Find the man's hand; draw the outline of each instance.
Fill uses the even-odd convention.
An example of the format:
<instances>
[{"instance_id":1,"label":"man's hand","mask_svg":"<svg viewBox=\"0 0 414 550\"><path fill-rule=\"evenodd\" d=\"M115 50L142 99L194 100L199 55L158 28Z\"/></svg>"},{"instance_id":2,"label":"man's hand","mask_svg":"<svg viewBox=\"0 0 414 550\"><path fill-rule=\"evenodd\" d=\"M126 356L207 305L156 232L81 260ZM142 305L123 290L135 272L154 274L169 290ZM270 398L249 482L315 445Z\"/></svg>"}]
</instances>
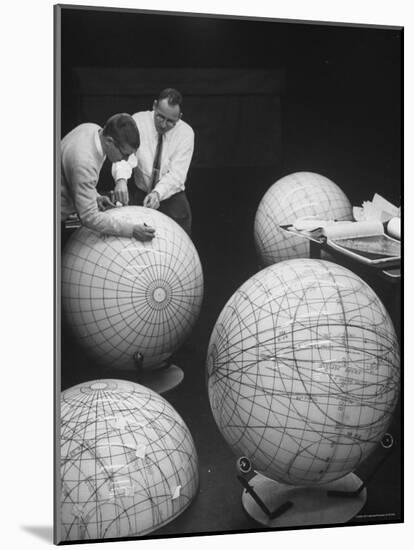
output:
<instances>
[{"instance_id":1,"label":"man's hand","mask_svg":"<svg viewBox=\"0 0 414 550\"><path fill-rule=\"evenodd\" d=\"M123 206L128 205L129 201L129 197L127 184L127 180L125 179L119 179L116 183L114 190L114 198L115 202L120 202Z\"/></svg>"},{"instance_id":2,"label":"man's hand","mask_svg":"<svg viewBox=\"0 0 414 550\"><path fill-rule=\"evenodd\" d=\"M100 194L97 198L97 202L98 208L101 211L105 211L107 210L115 207L115 204L112 202L108 196L104 195L100 196Z\"/></svg>"},{"instance_id":3,"label":"man's hand","mask_svg":"<svg viewBox=\"0 0 414 550\"><path fill-rule=\"evenodd\" d=\"M143 205L145 207L146 207L154 209L158 209L160 205L160 199L159 195L157 191L153 191L147 195L144 200Z\"/></svg>"},{"instance_id":4,"label":"man's hand","mask_svg":"<svg viewBox=\"0 0 414 550\"><path fill-rule=\"evenodd\" d=\"M150 226L149 226L144 223L140 224L134 225L133 230L133 237L138 240L141 241L148 241L153 239L155 235L155 229Z\"/></svg>"}]
</instances>

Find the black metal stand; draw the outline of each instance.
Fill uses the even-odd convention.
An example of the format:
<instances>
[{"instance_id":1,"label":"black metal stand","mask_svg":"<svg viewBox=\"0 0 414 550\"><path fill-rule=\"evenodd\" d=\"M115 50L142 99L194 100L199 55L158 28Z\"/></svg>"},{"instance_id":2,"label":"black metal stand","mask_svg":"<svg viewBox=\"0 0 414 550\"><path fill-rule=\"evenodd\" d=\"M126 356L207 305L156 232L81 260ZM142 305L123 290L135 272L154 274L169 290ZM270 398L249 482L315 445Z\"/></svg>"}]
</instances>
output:
<instances>
[{"instance_id":1,"label":"black metal stand","mask_svg":"<svg viewBox=\"0 0 414 550\"><path fill-rule=\"evenodd\" d=\"M367 496L367 485L384 463L388 460L395 448L393 435L386 433L380 443L386 452L370 467L369 472L364 481L354 473L350 473L339 479L317 487L306 487L285 485L267 478L253 469L252 462L246 457L239 458L236 464L238 473L237 478L244 490L242 497L243 505L249 515L258 522L270 526L282 526L305 525L316 523L345 523L354 517L364 506Z\"/></svg>"},{"instance_id":2,"label":"black metal stand","mask_svg":"<svg viewBox=\"0 0 414 550\"><path fill-rule=\"evenodd\" d=\"M280 516L293 506L293 502L288 501L279 506L275 510L271 511L257 494L253 487L248 482L257 474L252 468L251 461L246 457L240 457L237 462L237 469L239 472L237 478L247 492L254 500L270 520L274 519Z\"/></svg>"}]
</instances>

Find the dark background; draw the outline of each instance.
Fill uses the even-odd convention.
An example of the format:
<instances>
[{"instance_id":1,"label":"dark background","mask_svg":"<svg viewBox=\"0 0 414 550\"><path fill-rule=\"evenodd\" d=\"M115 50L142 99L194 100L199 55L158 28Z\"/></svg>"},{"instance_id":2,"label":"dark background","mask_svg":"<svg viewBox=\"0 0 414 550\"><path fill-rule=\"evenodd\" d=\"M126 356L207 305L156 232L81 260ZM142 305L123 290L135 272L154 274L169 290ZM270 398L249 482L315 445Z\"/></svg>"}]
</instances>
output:
<instances>
[{"instance_id":1,"label":"dark background","mask_svg":"<svg viewBox=\"0 0 414 550\"><path fill-rule=\"evenodd\" d=\"M194 128L196 137L195 154L186 185L193 212L193 241L199 253L205 275L205 296L200 318L190 338L175 358L185 372L184 384L166 396L188 424L200 456L200 492L196 501L182 516L156 534L217 532L259 528L244 514L240 502L241 489L235 477L234 459L217 429L209 409L204 368L208 340L218 314L233 292L258 269L253 242L253 221L258 204L269 186L282 176L297 171L312 171L325 175L340 186L354 206L378 193L399 206L401 201L402 161L402 30L390 27L342 26L277 21L204 17L142 12L61 8L61 124L63 136L81 121L101 124L117 111L135 112L152 108L152 101L163 87L176 87L184 93L184 119ZM362 514L397 514L377 521L401 519L401 475L400 414L398 409L391 431L398 441L393 454L368 485L368 500ZM79 349L63 325L62 340L62 389L88 379L120 374L104 372ZM399 332L400 310L394 306L397 289L368 274L361 273L385 301ZM104 191L113 184L106 164L99 185ZM362 477L383 454L379 450L363 467Z\"/></svg>"}]
</instances>

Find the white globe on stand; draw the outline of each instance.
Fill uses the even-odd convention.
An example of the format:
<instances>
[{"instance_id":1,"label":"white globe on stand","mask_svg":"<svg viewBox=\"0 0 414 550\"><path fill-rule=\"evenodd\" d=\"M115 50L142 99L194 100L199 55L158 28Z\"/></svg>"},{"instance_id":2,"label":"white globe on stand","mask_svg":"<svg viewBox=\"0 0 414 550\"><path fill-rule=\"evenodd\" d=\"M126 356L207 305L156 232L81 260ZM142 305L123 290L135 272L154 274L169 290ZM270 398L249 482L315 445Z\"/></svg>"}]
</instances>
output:
<instances>
[{"instance_id":1,"label":"white globe on stand","mask_svg":"<svg viewBox=\"0 0 414 550\"><path fill-rule=\"evenodd\" d=\"M278 263L259 272L242 285L226 304L217 321L210 339L207 362L209 396L212 412L218 427L237 457L246 456L257 471L277 482L311 487L337 480L355 470L377 445L386 431L398 399L399 385L399 346L392 322L382 303L372 289L351 271L331 262L308 259L296 259Z\"/></svg>"},{"instance_id":2,"label":"white globe on stand","mask_svg":"<svg viewBox=\"0 0 414 550\"><path fill-rule=\"evenodd\" d=\"M136 206L112 209L107 215L149 225L155 228L157 236L150 242L141 242L134 239L100 235L84 227L77 230L65 247L62 262L62 304L65 315L75 335L81 343L101 365L122 369L134 369L134 354L141 354L143 369L157 368L176 351L189 334L199 314L203 295L203 274L198 254L191 240L180 226L171 219L158 211Z\"/></svg>"},{"instance_id":3,"label":"white globe on stand","mask_svg":"<svg viewBox=\"0 0 414 550\"><path fill-rule=\"evenodd\" d=\"M254 225L254 236L256 249L261 263L267 266L283 260L309 257L309 244L307 240L296 236L287 234L278 226L292 224L299 218L311 216L324 220L352 220L352 206L343 191L333 182L324 176L309 172L297 172L284 177L279 180L270 187L260 202L256 215Z\"/></svg>"},{"instance_id":4,"label":"white globe on stand","mask_svg":"<svg viewBox=\"0 0 414 550\"><path fill-rule=\"evenodd\" d=\"M151 390L135 383L111 379L101 379L80 384L62 392L61 401L60 463L61 467L61 504L60 529L62 541L80 541L145 535L173 520L187 508L196 494L199 481L197 455L191 435L183 420L166 400Z\"/></svg>"}]
</instances>

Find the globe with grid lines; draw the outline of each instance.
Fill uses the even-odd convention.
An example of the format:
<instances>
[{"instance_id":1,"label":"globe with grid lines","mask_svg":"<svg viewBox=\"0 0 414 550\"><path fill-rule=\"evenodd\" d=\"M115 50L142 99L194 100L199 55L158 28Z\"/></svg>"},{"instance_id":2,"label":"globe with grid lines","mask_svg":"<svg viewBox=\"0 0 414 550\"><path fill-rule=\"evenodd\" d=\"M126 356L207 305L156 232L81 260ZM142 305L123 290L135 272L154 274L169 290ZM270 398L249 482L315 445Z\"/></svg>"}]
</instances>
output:
<instances>
[{"instance_id":1,"label":"globe with grid lines","mask_svg":"<svg viewBox=\"0 0 414 550\"><path fill-rule=\"evenodd\" d=\"M214 327L209 344L207 362L209 396L212 412L219 429L236 455L248 457L256 470L275 481L293 485L315 486L341 478L356 469L381 440L391 419L399 395L399 346L392 322L380 299L363 280L346 268L324 260L292 259L270 266L259 272L239 288L224 307Z\"/></svg>"},{"instance_id":2,"label":"globe with grid lines","mask_svg":"<svg viewBox=\"0 0 414 550\"><path fill-rule=\"evenodd\" d=\"M85 227L79 228L71 237L64 250L62 261L62 303L64 314L73 332L81 343L100 364L121 369L135 368L134 357L139 354L144 369L156 368L175 352L189 334L199 314L203 296L203 274L198 254L191 240L182 228L170 218L155 210L137 206L130 206L110 210L107 214L116 218L140 223L144 222L156 229L156 235L152 241L142 242L132 239L99 234Z\"/></svg>"},{"instance_id":3,"label":"globe with grid lines","mask_svg":"<svg viewBox=\"0 0 414 550\"><path fill-rule=\"evenodd\" d=\"M314 217L324 220L336 220L341 221L352 220L352 206L344 193L336 184L326 177L312 172L298 172L283 177L271 186L262 198L255 216L254 227L254 240L259 259L263 266L267 266L283 260L309 257L309 244L306 239L286 233L280 226L292 224L300 218L309 217Z\"/></svg>"},{"instance_id":4,"label":"globe with grid lines","mask_svg":"<svg viewBox=\"0 0 414 550\"><path fill-rule=\"evenodd\" d=\"M62 392L61 400L60 464L61 468L61 499L60 532L62 541L80 541L145 535L173 520L187 508L197 493L199 480L197 455L191 435L183 420L168 402L158 394L136 383L111 379L101 379L82 383Z\"/></svg>"}]
</instances>

